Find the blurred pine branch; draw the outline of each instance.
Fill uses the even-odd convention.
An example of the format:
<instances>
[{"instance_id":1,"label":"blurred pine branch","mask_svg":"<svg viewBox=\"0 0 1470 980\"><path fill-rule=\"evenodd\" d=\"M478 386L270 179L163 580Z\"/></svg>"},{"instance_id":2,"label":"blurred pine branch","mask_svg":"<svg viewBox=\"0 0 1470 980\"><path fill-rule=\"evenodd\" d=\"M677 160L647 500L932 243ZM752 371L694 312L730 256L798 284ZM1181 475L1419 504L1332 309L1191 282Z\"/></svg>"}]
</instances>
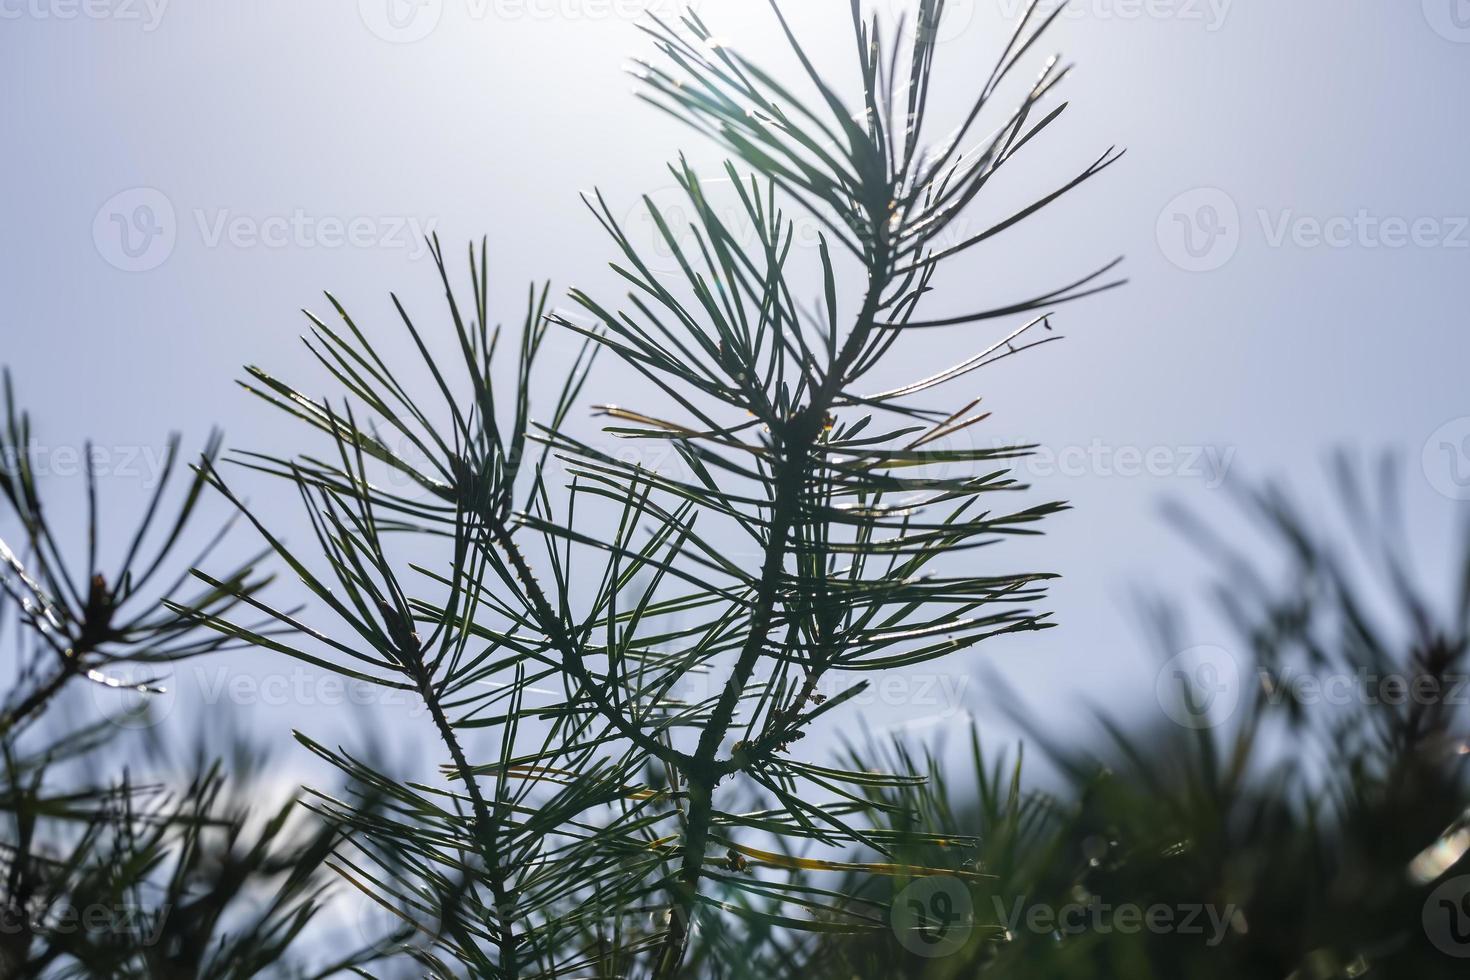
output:
<instances>
[{"instance_id":1,"label":"blurred pine branch","mask_svg":"<svg viewBox=\"0 0 1470 980\"><path fill-rule=\"evenodd\" d=\"M1018 766L1006 786L1004 760L986 759L976 743L974 771L909 789L898 812L943 814L929 826L963 828L981 841L963 857L997 877L969 889L962 947L939 959L915 955L890 935L865 944L819 942L795 960L805 977L1205 978L1458 977L1466 947L1436 895L1466 879L1470 793L1465 766L1470 734L1464 695L1470 632L1470 538L1463 527L1448 544L1460 578L1447 591L1424 579L1407 550L1394 458L1373 471L1339 456L1334 464L1339 502L1335 523L1272 483L1240 492L1240 505L1261 533L1252 545L1182 512L1176 519L1220 569L1214 603L1233 630L1241 684L1233 711L1185 728L1152 711L1096 714L1097 733L1060 733L992 680L1032 744L1040 746L1061 782L1046 792L1022 786ZM1184 646L1177 598L1150 604L1158 648L1168 658ZM1122 908L1167 911L1169 926L1120 928ZM1041 930L1022 914L1034 908L1049 913Z\"/></svg>"},{"instance_id":2,"label":"blurred pine branch","mask_svg":"<svg viewBox=\"0 0 1470 980\"><path fill-rule=\"evenodd\" d=\"M0 977L230 978L316 975L291 946L316 915L332 880L324 864L341 834L330 822L304 826L291 799L274 813L257 809L251 767L196 761L192 776L176 783L151 773L140 783L120 757L142 762L149 746L121 709L99 720L74 720L62 697L73 687L92 686L101 700L160 694L172 664L225 649L229 640L199 626L199 616L218 615L251 600L267 580L247 560L210 587L191 589L190 564L208 558L225 532L210 533L203 549L181 557L221 437L213 435L179 495L170 492L180 462L178 438L171 440L166 467L116 565L109 571L93 453L87 450L87 514L84 527L85 569L68 561L72 541L56 524L31 459L34 435L28 414L17 409L9 375L4 377L5 419L0 435L0 498L9 541L0 538L0 634L16 672L0 714ZM339 956L327 972L374 958L374 949Z\"/></svg>"}]
</instances>

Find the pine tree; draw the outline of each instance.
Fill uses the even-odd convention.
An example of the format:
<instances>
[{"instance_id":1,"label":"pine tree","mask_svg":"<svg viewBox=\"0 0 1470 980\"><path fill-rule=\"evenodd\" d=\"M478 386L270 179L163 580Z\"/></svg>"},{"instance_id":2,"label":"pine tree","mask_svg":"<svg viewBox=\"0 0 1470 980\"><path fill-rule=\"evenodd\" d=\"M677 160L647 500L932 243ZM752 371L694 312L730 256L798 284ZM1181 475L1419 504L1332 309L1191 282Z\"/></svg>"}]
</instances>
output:
<instances>
[{"instance_id":1,"label":"pine tree","mask_svg":"<svg viewBox=\"0 0 1470 980\"><path fill-rule=\"evenodd\" d=\"M291 548L212 465L208 478L237 504L309 595L310 611L294 612L202 570L201 580L270 619L269 629L206 610L197 619L228 636L422 700L440 746L444 783L407 783L303 733L300 742L342 771L363 795L316 794L311 805L352 841L336 862L346 879L403 918L392 944L431 976L672 976L736 926L857 933L888 928L883 911L799 875L819 869L883 876L967 872L895 863L895 851L935 835L876 818L874 787L913 785L923 773L845 770L802 758L796 744L814 725L836 719L866 681L823 695L836 680L890 675L961 652L991 637L1042 629L1046 573L995 570L975 548L1035 532L1062 504L1005 505L1025 488L1007 468L1028 446L971 446L963 436L986 417L973 398L936 410L928 392L1050 339L1055 306L1111 287L1116 261L1049 293L955 316L925 318L919 309L940 264L1002 234L1110 166L1121 155L1111 150L1003 219L972 227L967 216L989 182L1060 117L1066 105L1045 108L1068 70L1052 58L1009 113L991 105L1062 11L1028 7L957 128L932 146L925 134L943 0L919 0L914 22L886 31L852 4L859 101L851 105L813 65L778 8L772 10L805 77L790 85L719 42L695 13L647 28L659 57L637 65L643 96L731 154L724 175L740 202L733 216L712 204L708 181L682 159L669 168L694 219L686 230L647 197L643 202L679 273L656 274L599 193L587 202L620 253L612 267L630 289L619 303L572 290L575 313L550 310L548 287L532 289L515 347L513 390L495 390L501 330L492 327L486 248L469 248L467 301L438 242L432 242L457 356L448 364L396 296L392 304L434 384L415 393L350 313L331 296L332 318L312 317L308 344L343 396L318 398L253 367L245 387L331 437L321 456L244 453L237 460L296 486L316 532L312 549ZM621 359L668 408L601 405L609 435L671 450L679 467L647 467L576 437L565 423L585 388L596 390L598 356ZM911 331L975 330L992 319L1013 324L948 369L889 388L871 381ZM553 329L581 337L582 355L545 400L537 357ZM812 278L795 282L794 214L820 225ZM731 557L730 540L748 541L759 555L750 563ZM687 696L692 679L719 678L705 694Z\"/></svg>"}]
</instances>

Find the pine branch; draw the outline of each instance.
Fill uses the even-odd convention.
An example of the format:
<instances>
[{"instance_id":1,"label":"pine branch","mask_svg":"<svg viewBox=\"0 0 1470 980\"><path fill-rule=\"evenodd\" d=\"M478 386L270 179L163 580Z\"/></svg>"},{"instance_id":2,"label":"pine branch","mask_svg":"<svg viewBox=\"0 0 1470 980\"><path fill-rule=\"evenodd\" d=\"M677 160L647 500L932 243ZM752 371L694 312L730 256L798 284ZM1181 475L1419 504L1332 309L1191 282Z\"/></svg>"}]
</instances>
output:
<instances>
[{"instance_id":1,"label":"pine branch","mask_svg":"<svg viewBox=\"0 0 1470 980\"><path fill-rule=\"evenodd\" d=\"M641 66L645 99L716 139L752 174L725 167L756 241L748 244L719 212L687 160L670 168L695 217L684 229L646 199L653 227L678 264L675 276L654 273L600 194L586 201L622 254L614 269L631 287L626 313L573 289L592 326L546 310L544 289L527 303L512 399L496 397L484 247L469 250L473 304L458 302L437 241L431 242L459 349L458 371L438 363L424 334L396 298L393 307L432 377L436 409L422 406L340 303L337 327L313 316L310 349L351 401L342 410L253 367L246 388L330 436L332 458L239 455L244 467L292 482L308 505L327 577L240 508L313 597L347 627L343 639L251 597L242 602L325 652L212 615L199 618L224 634L354 678L419 693L469 799L469 819L427 787L408 786L303 738L323 758L399 802L391 819L368 818L349 802L321 800L321 812L360 830L367 861L343 872L385 904L437 912L442 925L406 951L436 976L451 972L446 956L475 976L568 975L590 968L673 977L687 960L694 910L715 888L760 921L790 929L813 917L862 932L880 921L838 893L738 875L751 854L769 864L774 851L737 840L739 833L773 835L791 845L864 846L890 858L905 836L864 824L877 804L865 788L910 777L820 767L791 757L789 747L863 688L823 700L818 688L829 674L891 670L933 660L994 637L1050 625L1028 607L1043 597L1046 573L935 574L932 561L1035 529L1060 503L1006 511L981 505L982 496L1024 490L1005 467L1029 447L963 448L952 442L990 414L931 409L917 397L1052 338L1029 339L1048 307L1112 288L1107 267L1038 296L951 319L917 318L939 261L1005 232L1110 166L1114 154L954 249L931 247L1002 167L1049 128L1061 109L1028 121L1066 72L1051 64L991 140L968 152L957 145L1000 84L1053 21L1029 8L958 135L931 154L921 139L942 0L921 0L919 29L886 42L852 7L864 111L855 117L806 56L778 8L775 15L817 100L810 105L750 60L717 43L697 14L647 28L666 64ZM670 399L684 419L606 404L607 434L673 448L686 472L657 472L571 437L562 425L604 347ZM868 396L853 391L911 328L933 329L1040 311L1040 315L950 369ZM532 365L549 326L585 340L547 423L531 421ZM822 302L809 311L793 299L791 202L821 223ZM441 564L408 566L428 595L413 594L383 542L389 534L413 535L447 546ZM843 281L833 251L859 260L862 299L846 332L838 324ZM772 804L750 813L729 812L716 788L736 779ZM499 734L499 761L473 760L461 734L475 727ZM716 693L686 701L675 693L688 678L723 669L729 676ZM709 524L749 538L759 550L753 569L736 559ZM579 527L580 501L614 507L613 529ZM592 896L618 907L608 931L575 906ZM667 928L634 925L631 909L666 911ZM559 491L546 480L553 453L570 478ZM481 859L476 872L445 851L448 842ZM585 552L603 556L601 572L572 567ZM585 608L574 608L573 581L590 583ZM890 860L860 866L879 876L902 866ZM520 744L532 723L545 731L534 747ZM723 863L707 859L712 842L729 848ZM561 681L560 693L532 687L537 680ZM823 871L857 865L811 859Z\"/></svg>"}]
</instances>

